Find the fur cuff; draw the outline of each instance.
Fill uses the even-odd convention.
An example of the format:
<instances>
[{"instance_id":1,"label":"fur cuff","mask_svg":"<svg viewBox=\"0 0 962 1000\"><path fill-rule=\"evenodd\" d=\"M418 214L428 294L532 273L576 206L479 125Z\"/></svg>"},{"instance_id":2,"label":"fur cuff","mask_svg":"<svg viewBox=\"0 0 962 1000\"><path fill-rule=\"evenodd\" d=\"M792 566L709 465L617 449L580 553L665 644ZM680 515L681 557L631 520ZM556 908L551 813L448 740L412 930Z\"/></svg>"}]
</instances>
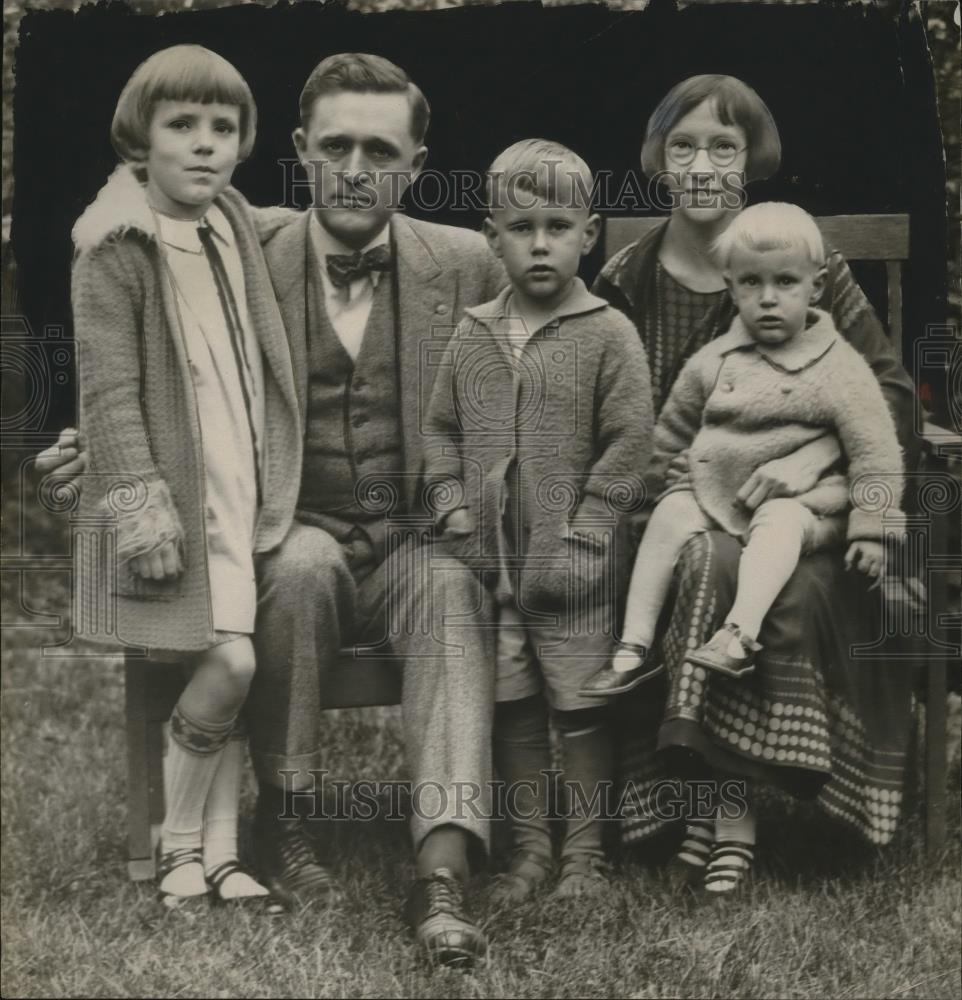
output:
<instances>
[{"instance_id":1,"label":"fur cuff","mask_svg":"<svg viewBox=\"0 0 962 1000\"><path fill-rule=\"evenodd\" d=\"M855 508L849 515L847 538L848 543L863 539L882 541L889 539L900 540L905 536L906 530L905 515L901 510L895 509L883 511L866 511Z\"/></svg>"},{"instance_id":2,"label":"fur cuff","mask_svg":"<svg viewBox=\"0 0 962 1000\"><path fill-rule=\"evenodd\" d=\"M184 539L184 532L167 484L162 480L141 480L130 497L125 494L123 504L118 503L110 494L101 501L101 507L117 520L117 557L121 563L138 556L148 554L167 542L175 542L182 550Z\"/></svg>"}]
</instances>

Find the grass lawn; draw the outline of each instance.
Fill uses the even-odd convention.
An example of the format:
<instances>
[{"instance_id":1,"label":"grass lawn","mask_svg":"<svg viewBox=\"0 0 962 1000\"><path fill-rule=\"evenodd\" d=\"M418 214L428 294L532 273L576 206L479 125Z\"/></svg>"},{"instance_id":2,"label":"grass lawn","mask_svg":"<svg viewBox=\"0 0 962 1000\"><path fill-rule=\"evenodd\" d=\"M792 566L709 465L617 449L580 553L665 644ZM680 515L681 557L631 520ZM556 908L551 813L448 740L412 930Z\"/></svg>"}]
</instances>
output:
<instances>
[{"instance_id":1,"label":"grass lawn","mask_svg":"<svg viewBox=\"0 0 962 1000\"><path fill-rule=\"evenodd\" d=\"M434 972L419 959L399 915L412 872L403 822L317 823L347 889L348 902L335 912L310 912L273 921L252 914L211 911L193 922L159 910L150 885L129 883L125 868L125 788L122 679L119 664L85 659L72 663L41 658L38 649L54 632L9 628L4 635L2 724L2 996L419 996L838 997L960 997L959 771L957 754L951 770L950 837L944 854L932 864L924 859L917 820L907 822L896 843L881 852L865 846L816 811L779 797L767 800L760 830L761 858L750 897L716 907L687 903L658 880L658 851L621 857L608 899L595 908L556 905L543 896L506 914L495 914L486 907L482 877L471 888L471 902L490 934L491 959L474 973ZM329 767L334 777L391 779L402 775L397 709L328 713ZM54 574L36 574L34 608L63 608L65 581Z\"/></svg>"}]
</instances>

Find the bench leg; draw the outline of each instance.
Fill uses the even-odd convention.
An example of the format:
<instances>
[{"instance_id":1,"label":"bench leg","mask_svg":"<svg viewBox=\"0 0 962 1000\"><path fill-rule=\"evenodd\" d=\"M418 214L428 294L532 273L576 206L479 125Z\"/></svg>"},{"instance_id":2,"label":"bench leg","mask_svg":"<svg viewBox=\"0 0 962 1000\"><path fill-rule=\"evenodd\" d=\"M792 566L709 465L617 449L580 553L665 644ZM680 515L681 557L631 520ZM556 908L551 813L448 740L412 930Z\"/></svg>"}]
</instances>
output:
<instances>
[{"instance_id":1,"label":"bench leg","mask_svg":"<svg viewBox=\"0 0 962 1000\"><path fill-rule=\"evenodd\" d=\"M925 724L925 832L926 850L930 857L936 855L944 845L946 833L946 782L947 778L946 707L946 664L944 659L936 659L927 664Z\"/></svg>"},{"instance_id":2,"label":"bench leg","mask_svg":"<svg viewBox=\"0 0 962 1000\"><path fill-rule=\"evenodd\" d=\"M128 782L127 797L128 825L128 869L131 880L146 880L154 877L154 864L151 840L149 798L149 747L147 714L148 694L147 662L128 660L125 665L125 690Z\"/></svg>"},{"instance_id":3,"label":"bench leg","mask_svg":"<svg viewBox=\"0 0 962 1000\"><path fill-rule=\"evenodd\" d=\"M151 847L151 858L155 858L155 850L159 840L165 812L165 800L163 767L164 761L164 722L152 721L148 723L147 744L147 761L149 834Z\"/></svg>"}]
</instances>

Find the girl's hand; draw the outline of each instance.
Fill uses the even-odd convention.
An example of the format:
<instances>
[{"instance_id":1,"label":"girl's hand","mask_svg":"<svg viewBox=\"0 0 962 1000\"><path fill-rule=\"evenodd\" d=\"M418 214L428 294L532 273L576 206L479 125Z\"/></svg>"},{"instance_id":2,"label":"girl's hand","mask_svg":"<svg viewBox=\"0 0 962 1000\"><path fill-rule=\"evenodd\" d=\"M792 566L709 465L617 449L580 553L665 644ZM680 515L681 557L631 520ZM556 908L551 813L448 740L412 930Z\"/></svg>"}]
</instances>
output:
<instances>
[{"instance_id":1,"label":"girl's hand","mask_svg":"<svg viewBox=\"0 0 962 1000\"><path fill-rule=\"evenodd\" d=\"M851 543L846 553L845 560L845 569L850 571L853 567L871 577L875 580L870 589L874 589L880 585L884 569L885 557L885 550L882 543L870 540L861 540Z\"/></svg>"},{"instance_id":2,"label":"girl's hand","mask_svg":"<svg viewBox=\"0 0 962 1000\"><path fill-rule=\"evenodd\" d=\"M61 476L74 477L83 473L86 469L88 456L85 437L83 433L74 428L65 428L60 433L57 443L38 454L35 460L35 468L42 475L54 472Z\"/></svg>"},{"instance_id":3,"label":"girl's hand","mask_svg":"<svg viewBox=\"0 0 962 1000\"><path fill-rule=\"evenodd\" d=\"M157 581L176 578L183 572L183 562L181 557L179 545L171 540L162 544L149 553L130 558L130 567L132 572L143 579L151 579Z\"/></svg>"}]
</instances>

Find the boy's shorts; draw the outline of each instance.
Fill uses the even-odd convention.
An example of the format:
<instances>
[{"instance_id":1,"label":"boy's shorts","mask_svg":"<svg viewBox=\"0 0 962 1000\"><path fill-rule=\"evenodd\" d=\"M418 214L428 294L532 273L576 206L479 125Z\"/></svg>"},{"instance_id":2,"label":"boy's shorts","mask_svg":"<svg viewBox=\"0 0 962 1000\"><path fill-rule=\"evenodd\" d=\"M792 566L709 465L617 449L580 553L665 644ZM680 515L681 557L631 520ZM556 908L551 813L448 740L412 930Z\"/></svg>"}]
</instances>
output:
<instances>
[{"instance_id":1,"label":"boy's shorts","mask_svg":"<svg viewBox=\"0 0 962 1000\"><path fill-rule=\"evenodd\" d=\"M543 690L550 706L561 711L584 709L607 703L607 699L586 698L577 694L580 686L612 656L614 607L600 604L573 617L524 612L511 600L498 605L496 701L513 701L534 695Z\"/></svg>"}]
</instances>

